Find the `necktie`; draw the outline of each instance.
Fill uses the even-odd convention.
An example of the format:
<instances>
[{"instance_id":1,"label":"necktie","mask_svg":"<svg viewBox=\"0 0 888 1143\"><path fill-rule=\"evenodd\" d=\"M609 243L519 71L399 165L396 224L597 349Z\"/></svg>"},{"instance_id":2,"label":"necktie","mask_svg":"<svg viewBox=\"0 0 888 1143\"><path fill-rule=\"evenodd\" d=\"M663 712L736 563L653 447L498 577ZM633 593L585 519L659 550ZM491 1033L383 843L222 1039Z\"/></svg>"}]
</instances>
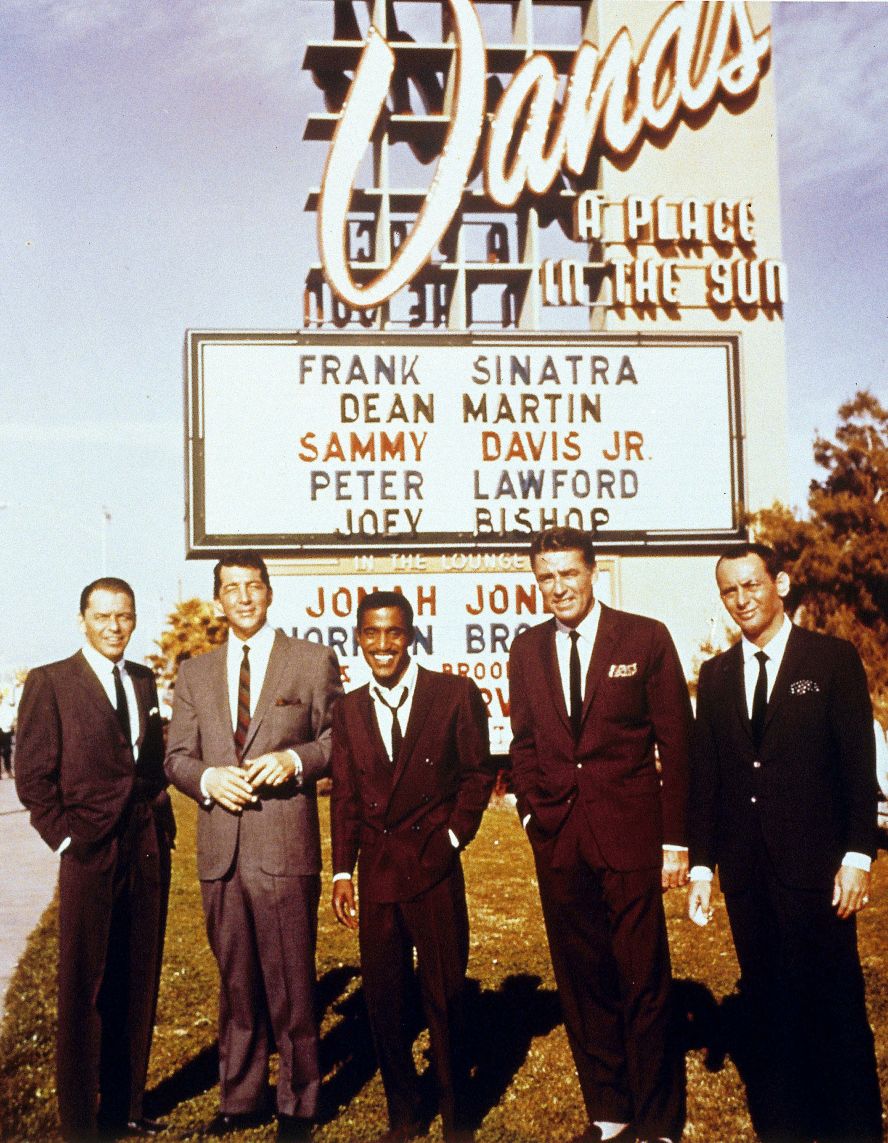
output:
<instances>
[{"instance_id":1,"label":"necktie","mask_svg":"<svg viewBox=\"0 0 888 1143\"><path fill-rule=\"evenodd\" d=\"M766 664L769 658L765 652L761 651L754 654L759 663L759 670L754 690L751 714L750 718L754 743L757 749L762 741L767 705L767 673Z\"/></svg>"},{"instance_id":2,"label":"necktie","mask_svg":"<svg viewBox=\"0 0 888 1143\"><path fill-rule=\"evenodd\" d=\"M402 691L401 699L394 705L388 702L379 688L375 688L375 693L384 706L388 708L392 715L391 754L391 761L394 766L397 762L403 740L403 735L398 716L398 712L406 700L408 691L406 685Z\"/></svg>"},{"instance_id":3,"label":"necktie","mask_svg":"<svg viewBox=\"0 0 888 1143\"><path fill-rule=\"evenodd\" d=\"M238 760L241 759L250 722L250 673L249 650L248 644L244 644L238 682L237 717L234 738Z\"/></svg>"},{"instance_id":4,"label":"necktie","mask_svg":"<svg viewBox=\"0 0 888 1143\"><path fill-rule=\"evenodd\" d=\"M578 739L580 735L583 696L582 691L579 653L577 644L580 634L574 630L569 633L571 645L570 651L569 668L570 718L574 739Z\"/></svg>"},{"instance_id":5,"label":"necktie","mask_svg":"<svg viewBox=\"0 0 888 1143\"><path fill-rule=\"evenodd\" d=\"M115 664L112 671L115 689L116 711L117 718L121 729L127 742L131 744L131 728L128 703L118 666Z\"/></svg>"}]
</instances>

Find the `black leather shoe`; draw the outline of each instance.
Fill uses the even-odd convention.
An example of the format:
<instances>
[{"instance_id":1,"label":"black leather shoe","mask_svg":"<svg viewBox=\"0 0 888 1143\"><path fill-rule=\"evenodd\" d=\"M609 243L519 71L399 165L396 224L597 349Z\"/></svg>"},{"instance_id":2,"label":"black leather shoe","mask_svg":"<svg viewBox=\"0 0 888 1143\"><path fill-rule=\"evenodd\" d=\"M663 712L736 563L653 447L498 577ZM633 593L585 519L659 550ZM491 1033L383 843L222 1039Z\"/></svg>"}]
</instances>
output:
<instances>
[{"instance_id":1,"label":"black leather shoe","mask_svg":"<svg viewBox=\"0 0 888 1143\"><path fill-rule=\"evenodd\" d=\"M304 1117L288 1115L283 1113L277 1113L277 1140L293 1141L293 1143L307 1143L311 1138L312 1120Z\"/></svg>"},{"instance_id":2,"label":"black leather shoe","mask_svg":"<svg viewBox=\"0 0 888 1143\"><path fill-rule=\"evenodd\" d=\"M127 1121L125 1134L131 1136L137 1136L148 1137L155 1136L163 1132L166 1128L166 1124L146 1117L139 1117L141 1118Z\"/></svg>"},{"instance_id":3,"label":"black leather shoe","mask_svg":"<svg viewBox=\"0 0 888 1143\"><path fill-rule=\"evenodd\" d=\"M233 1113L218 1112L204 1130L203 1135L211 1137L221 1137L239 1131L257 1127L267 1122L267 1117L263 1112Z\"/></svg>"}]
</instances>

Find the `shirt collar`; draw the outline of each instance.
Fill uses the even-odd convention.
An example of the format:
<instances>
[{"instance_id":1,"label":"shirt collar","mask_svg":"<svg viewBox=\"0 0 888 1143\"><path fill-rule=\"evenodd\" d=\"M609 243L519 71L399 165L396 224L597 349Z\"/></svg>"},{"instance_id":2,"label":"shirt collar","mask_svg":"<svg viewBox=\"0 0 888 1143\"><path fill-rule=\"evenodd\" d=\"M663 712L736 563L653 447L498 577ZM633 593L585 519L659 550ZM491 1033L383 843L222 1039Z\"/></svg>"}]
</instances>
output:
<instances>
[{"instance_id":1,"label":"shirt collar","mask_svg":"<svg viewBox=\"0 0 888 1143\"><path fill-rule=\"evenodd\" d=\"M577 630L581 638L594 642L594 639L600 619L601 607L599 600L595 599L589 611L575 628L569 627L556 618L557 631L563 635L568 637L571 630Z\"/></svg>"},{"instance_id":2,"label":"shirt collar","mask_svg":"<svg viewBox=\"0 0 888 1143\"><path fill-rule=\"evenodd\" d=\"M245 640L238 638L233 631L229 631L228 643L229 655L234 651L239 659L241 655L244 644L248 644L251 650L264 645L270 646L275 634L275 629L266 621L262 628Z\"/></svg>"},{"instance_id":3,"label":"shirt collar","mask_svg":"<svg viewBox=\"0 0 888 1143\"><path fill-rule=\"evenodd\" d=\"M418 678L418 667L415 659L410 658L407 669L395 685L390 688L383 687L373 677L370 686L375 699L377 688L388 701L388 695L396 702L406 686L408 695L412 695Z\"/></svg>"},{"instance_id":4,"label":"shirt collar","mask_svg":"<svg viewBox=\"0 0 888 1143\"><path fill-rule=\"evenodd\" d=\"M99 652L90 643L85 643L82 647L82 653L90 666L98 677L111 679L115 665L119 668L121 674L125 673L125 663L122 657L116 664Z\"/></svg>"},{"instance_id":5,"label":"shirt collar","mask_svg":"<svg viewBox=\"0 0 888 1143\"><path fill-rule=\"evenodd\" d=\"M784 654L788 638L792 628L792 623L784 613L782 625L777 632L765 646L760 648L744 636L741 637L742 651L745 665L761 650L765 650L770 662L781 661Z\"/></svg>"}]
</instances>

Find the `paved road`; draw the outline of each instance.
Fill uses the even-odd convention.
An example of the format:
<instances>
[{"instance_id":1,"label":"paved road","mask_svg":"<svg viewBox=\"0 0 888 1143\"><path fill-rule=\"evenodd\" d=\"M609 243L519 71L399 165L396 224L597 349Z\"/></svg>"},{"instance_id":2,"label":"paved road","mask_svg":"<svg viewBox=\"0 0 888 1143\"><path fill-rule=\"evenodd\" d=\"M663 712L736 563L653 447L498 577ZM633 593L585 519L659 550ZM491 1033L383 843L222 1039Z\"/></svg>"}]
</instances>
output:
<instances>
[{"instance_id":1,"label":"paved road","mask_svg":"<svg viewBox=\"0 0 888 1143\"><path fill-rule=\"evenodd\" d=\"M58 859L42 841L30 825L27 814L17 799L13 780L5 776L0 781L0 1017L5 1010L5 998L12 974L24 949L28 937L52 898L58 875Z\"/></svg>"}]
</instances>

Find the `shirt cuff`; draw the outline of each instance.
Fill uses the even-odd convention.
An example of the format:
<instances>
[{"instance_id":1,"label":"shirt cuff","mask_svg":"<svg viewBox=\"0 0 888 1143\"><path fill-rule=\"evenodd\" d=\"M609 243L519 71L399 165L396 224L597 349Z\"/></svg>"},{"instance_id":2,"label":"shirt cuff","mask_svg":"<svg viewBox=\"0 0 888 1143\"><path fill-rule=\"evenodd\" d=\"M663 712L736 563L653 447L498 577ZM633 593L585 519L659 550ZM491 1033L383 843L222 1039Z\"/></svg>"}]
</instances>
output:
<instances>
[{"instance_id":1,"label":"shirt cuff","mask_svg":"<svg viewBox=\"0 0 888 1143\"><path fill-rule=\"evenodd\" d=\"M531 819L532 814L528 813L522 818L522 827L526 830L528 824Z\"/></svg>"},{"instance_id":2,"label":"shirt cuff","mask_svg":"<svg viewBox=\"0 0 888 1143\"><path fill-rule=\"evenodd\" d=\"M352 881L352 874L348 872L340 872L334 874L332 878L333 883L345 880Z\"/></svg>"},{"instance_id":3,"label":"shirt cuff","mask_svg":"<svg viewBox=\"0 0 888 1143\"><path fill-rule=\"evenodd\" d=\"M448 829L448 833L451 843L453 847L458 849L460 845L459 839L452 829Z\"/></svg>"},{"instance_id":4,"label":"shirt cuff","mask_svg":"<svg viewBox=\"0 0 888 1143\"><path fill-rule=\"evenodd\" d=\"M303 766L301 758L295 750L291 748L288 751L294 763L295 768L294 775L294 779L297 784L301 784L303 773Z\"/></svg>"},{"instance_id":5,"label":"shirt cuff","mask_svg":"<svg viewBox=\"0 0 888 1143\"><path fill-rule=\"evenodd\" d=\"M213 799L206 788L205 781L208 771L206 769L201 775L199 786L204 806L211 806L213 803Z\"/></svg>"},{"instance_id":6,"label":"shirt cuff","mask_svg":"<svg viewBox=\"0 0 888 1143\"><path fill-rule=\"evenodd\" d=\"M697 881L707 881L711 882L713 879L713 871L707 867L698 865L691 868L689 875L690 882Z\"/></svg>"},{"instance_id":7,"label":"shirt cuff","mask_svg":"<svg viewBox=\"0 0 888 1143\"><path fill-rule=\"evenodd\" d=\"M680 853L684 853L688 852L688 846L683 846L664 843L662 846L663 851Z\"/></svg>"},{"instance_id":8,"label":"shirt cuff","mask_svg":"<svg viewBox=\"0 0 888 1143\"><path fill-rule=\"evenodd\" d=\"M867 855L852 851L848 851L844 856L841 864L867 872L871 872L872 859Z\"/></svg>"},{"instance_id":9,"label":"shirt cuff","mask_svg":"<svg viewBox=\"0 0 888 1143\"><path fill-rule=\"evenodd\" d=\"M56 855L61 855L70 846L72 839L69 835L62 841L56 851L55 850Z\"/></svg>"}]
</instances>

